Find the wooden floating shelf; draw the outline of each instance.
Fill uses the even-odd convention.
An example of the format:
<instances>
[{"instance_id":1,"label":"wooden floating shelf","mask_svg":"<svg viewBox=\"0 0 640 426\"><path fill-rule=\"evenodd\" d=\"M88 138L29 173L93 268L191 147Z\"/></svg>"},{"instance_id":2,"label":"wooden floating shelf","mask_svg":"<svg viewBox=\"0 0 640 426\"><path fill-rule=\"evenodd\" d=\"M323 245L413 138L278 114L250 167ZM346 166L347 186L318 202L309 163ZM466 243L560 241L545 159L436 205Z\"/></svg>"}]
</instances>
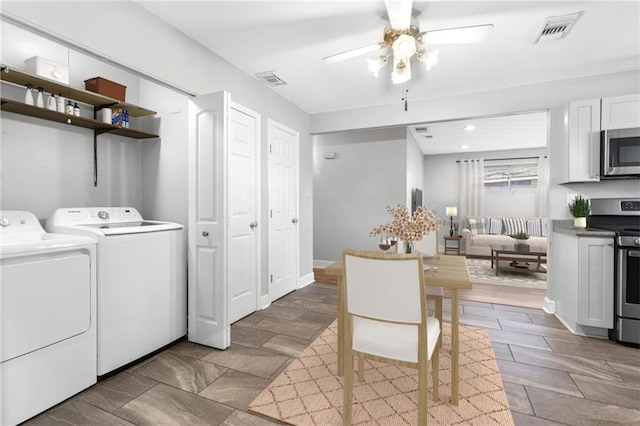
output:
<instances>
[{"instance_id":1,"label":"wooden floating shelf","mask_svg":"<svg viewBox=\"0 0 640 426\"><path fill-rule=\"evenodd\" d=\"M71 100L87 104L94 105L97 109L104 108L109 108L116 109L120 108L127 109L131 117L139 117L155 115L155 111L150 110L96 93L80 89L38 76L13 68L4 65L0 65L1 69L0 76L0 80L8 82L25 87L31 85L34 89L41 88L47 93L60 94Z\"/></svg>"},{"instance_id":2,"label":"wooden floating shelf","mask_svg":"<svg viewBox=\"0 0 640 426\"><path fill-rule=\"evenodd\" d=\"M77 116L73 116L44 108L33 106L3 98L1 98L1 107L2 111L6 111L51 121L80 127L94 130L98 133L110 133L121 136L137 139L145 139L158 138L158 135L153 134L129 128L122 128L115 126L96 120Z\"/></svg>"}]
</instances>

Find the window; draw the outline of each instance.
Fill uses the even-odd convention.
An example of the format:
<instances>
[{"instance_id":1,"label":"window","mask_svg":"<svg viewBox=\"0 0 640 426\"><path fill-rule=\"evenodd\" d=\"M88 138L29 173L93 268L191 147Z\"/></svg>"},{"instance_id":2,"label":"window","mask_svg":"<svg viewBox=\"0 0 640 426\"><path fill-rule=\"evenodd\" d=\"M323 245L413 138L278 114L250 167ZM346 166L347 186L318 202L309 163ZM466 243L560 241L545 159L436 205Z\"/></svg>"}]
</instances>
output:
<instances>
[{"instance_id":1,"label":"window","mask_svg":"<svg viewBox=\"0 0 640 426\"><path fill-rule=\"evenodd\" d=\"M515 162L509 163L509 160L503 160L499 164L485 165L484 170L484 188L488 190L505 190L528 189L536 189L538 184L538 166L537 162L531 162L531 160L526 160L526 162Z\"/></svg>"}]
</instances>

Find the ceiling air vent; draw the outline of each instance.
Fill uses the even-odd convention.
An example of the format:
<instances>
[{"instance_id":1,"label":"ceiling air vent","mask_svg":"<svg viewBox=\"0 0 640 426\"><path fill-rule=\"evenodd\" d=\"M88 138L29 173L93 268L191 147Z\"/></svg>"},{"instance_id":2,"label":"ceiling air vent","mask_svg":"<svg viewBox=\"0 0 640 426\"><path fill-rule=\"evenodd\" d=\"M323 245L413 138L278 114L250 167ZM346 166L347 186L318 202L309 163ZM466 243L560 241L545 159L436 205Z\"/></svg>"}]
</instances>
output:
<instances>
[{"instance_id":1,"label":"ceiling air vent","mask_svg":"<svg viewBox=\"0 0 640 426\"><path fill-rule=\"evenodd\" d=\"M551 17L546 19L536 37L534 44L559 40L566 37L576 22L584 12L580 11L572 14Z\"/></svg>"},{"instance_id":2,"label":"ceiling air vent","mask_svg":"<svg viewBox=\"0 0 640 426\"><path fill-rule=\"evenodd\" d=\"M273 87L277 86L286 85L286 82L279 77L272 71L265 71L267 72L256 73L254 76L261 80L266 84Z\"/></svg>"}]
</instances>

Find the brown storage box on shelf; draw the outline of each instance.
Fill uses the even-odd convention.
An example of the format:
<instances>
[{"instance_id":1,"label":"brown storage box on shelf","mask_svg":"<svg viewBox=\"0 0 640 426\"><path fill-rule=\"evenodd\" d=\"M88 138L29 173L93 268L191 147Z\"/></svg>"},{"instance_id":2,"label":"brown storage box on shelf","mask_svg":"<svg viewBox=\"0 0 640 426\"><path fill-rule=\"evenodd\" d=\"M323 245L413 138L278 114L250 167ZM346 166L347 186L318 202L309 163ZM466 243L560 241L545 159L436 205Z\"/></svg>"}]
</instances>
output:
<instances>
[{"instance_id":1,"label":"brown storage box on shelf","mask_svg":"<svg viewBox=\"0 0 640 426\"><path fill-rule=\"evenodd\" d=\"M100 77L94 77L89 79L85 80L85 89L92 92L96 93L119 100L125 103L126 86L124 86L104 78Z\"/></svg>"}]
</instances>

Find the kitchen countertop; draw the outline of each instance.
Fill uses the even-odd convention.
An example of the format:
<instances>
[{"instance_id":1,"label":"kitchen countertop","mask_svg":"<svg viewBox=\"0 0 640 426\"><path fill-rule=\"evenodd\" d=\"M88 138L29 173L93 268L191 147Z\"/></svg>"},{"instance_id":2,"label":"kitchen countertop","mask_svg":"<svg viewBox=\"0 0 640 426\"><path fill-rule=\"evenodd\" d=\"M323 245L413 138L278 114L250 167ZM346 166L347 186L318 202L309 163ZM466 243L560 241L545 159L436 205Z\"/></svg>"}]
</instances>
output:
<instances>
[{"instance_id":1,"label":"kitchen countertop","mask_svg":"<svg viewBox=\"0 0 640 426\"><path fill-rule=\"evenodd\" d=\"M563 233L564 234L582 237L589 237L612 238L616 236L615 232L601 229L593 228L576 228L573 226L574 222L573 220L552 220L552 228L553 232Z\"/></svg>"}]
</instances>

